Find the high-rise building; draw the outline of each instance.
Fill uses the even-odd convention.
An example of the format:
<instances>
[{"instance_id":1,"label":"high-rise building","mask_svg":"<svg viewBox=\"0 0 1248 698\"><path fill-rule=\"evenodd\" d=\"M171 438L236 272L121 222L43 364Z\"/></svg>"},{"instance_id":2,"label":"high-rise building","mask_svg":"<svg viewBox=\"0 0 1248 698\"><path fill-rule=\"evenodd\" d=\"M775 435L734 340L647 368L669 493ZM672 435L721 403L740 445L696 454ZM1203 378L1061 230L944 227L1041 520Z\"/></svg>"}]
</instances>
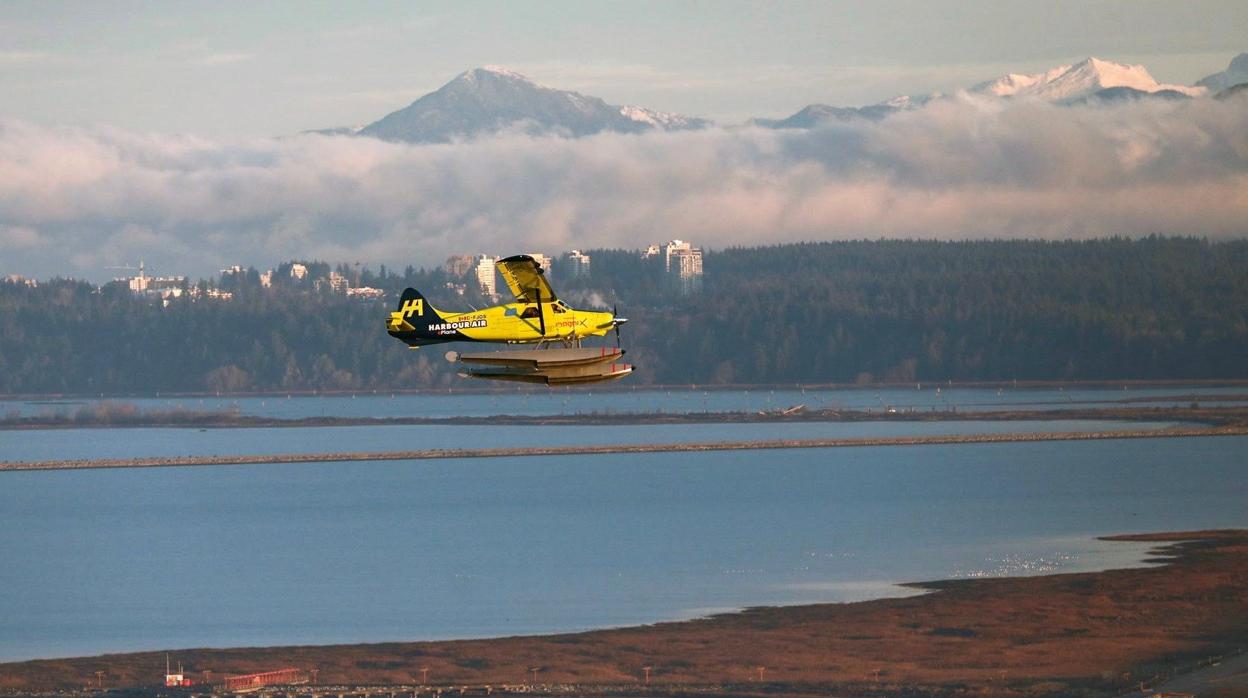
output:
<instances>
[{"instance_id":1,"label":"high-rise building","mask_svg":"<svg viewBox=\"0 0 1248 698\"><path fill-rule=\"evenodd\" d=\"M665 270L682 294L688 294L701 288L702 278L702 250L685 241L677 240L672 240L664 247L665 257Z\"/></svg>"},{"instance_id":2,"label":"high-rise building","mask_svg":"<svg viewBox=\"0 0 1248 698\"><path fill-rule=\"evenodd\" d=\"M447 259L444 265L444 269L449 276L456 277L462 277L468 275L475 267L477 260L473 255L453 255Z\"/></svg>"},{"instance_id":3,"label":"high-rise building","mask_svg":"<svg viewBox=\"0 0 1248 698\"><path fill-rule=\"evenodd\" d=\"M572 250L567 257L569 272L569 276L573 278L588 276L590 272L591 259L589 255L583 253L579 250Z\"/></svg>"},{"instance_id":4,"label":"high-rise building","mask_svg":"<svg viewBox=\"0 0 1248 698\"><path fill-rule=\"evenodd\" d=\"M701 289L702 277L702 255L699 249L679 250L671 256L671 263L672 267L669 273L675 278L682 293L689 293Z\"/></svg>"},{"instance_id":5,"label":"high-rise building","mask_svg":"<svg viewBox=\"0 0 1248 698\"><path fill-rule=\"evenodd\" d=\"M676 239L665 244L663 248L665 264L665 271L672 272L672 257L676 254L683 252L688 252L693 250L692 243Z\"/></svg>"},{"instance_id":6,"label":"high-rise building","mask_svg":"<svg viewBox=\"0 0 1248 698\"><path fill-rule=\"evenodd\" d=\"M482 255L477 258L476 273L477 280L483 293L490 295L496 295L497 291L495 267L496 258L488 255Z\"/></svg>"}]
</instances>

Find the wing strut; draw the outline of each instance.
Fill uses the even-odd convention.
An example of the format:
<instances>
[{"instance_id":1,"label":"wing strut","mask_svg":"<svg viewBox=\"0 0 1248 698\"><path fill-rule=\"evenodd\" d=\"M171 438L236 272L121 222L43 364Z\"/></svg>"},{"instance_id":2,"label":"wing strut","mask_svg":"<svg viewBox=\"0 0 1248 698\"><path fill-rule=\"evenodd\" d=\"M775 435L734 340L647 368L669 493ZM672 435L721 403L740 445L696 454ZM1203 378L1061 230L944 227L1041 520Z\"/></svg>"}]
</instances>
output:
<instances>
[{"instance_id":1,"label":"wing strut","mask_svg":"<svg viewBox=\"0 0 1248 698\"><path fill-rule=\"evenodd\" d=\"M540 332L544 340L545 337L545 331L544 312L542 308L542 300L541 289L540 285L534 288L536 296L537 307L539 315L539 322Z\"/></svg>"}]
</instances>

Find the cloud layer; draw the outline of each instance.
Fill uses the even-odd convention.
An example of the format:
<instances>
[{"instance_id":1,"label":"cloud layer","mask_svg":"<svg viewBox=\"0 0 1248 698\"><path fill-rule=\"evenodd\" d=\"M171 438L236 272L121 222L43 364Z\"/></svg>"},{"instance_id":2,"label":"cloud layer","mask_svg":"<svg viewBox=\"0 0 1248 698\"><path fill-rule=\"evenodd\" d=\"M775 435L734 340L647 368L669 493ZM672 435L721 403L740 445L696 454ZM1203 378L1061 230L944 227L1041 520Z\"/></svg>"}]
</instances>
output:
<instances>
[{"instance_id":1,"label":"cloud layer","mask_svg":"<svg viewBox=\"0 0 1248 698\"><path fill-rule=\"evenodd\" d=\"M1076 238L1110 235L1185 234L1220 238L1248 236L1248 99L1144 102L1105 106L1059 107L1041 103L984 100L963 96L874 123L839 123L808 131L774 131L752 128L632 135L607 134L575 140L512 134L452 145L401 145L360 138L315 136L233 142L141 134L105 128L66 128L0 121L0 273L107 278L106 266L143 258L163 272L207 275L228 264L266 266L290 258L429 266L457 252L559 251L577 247L633 247L677 237L714 247L853 238Z\"/></svg>"}]
</instances>

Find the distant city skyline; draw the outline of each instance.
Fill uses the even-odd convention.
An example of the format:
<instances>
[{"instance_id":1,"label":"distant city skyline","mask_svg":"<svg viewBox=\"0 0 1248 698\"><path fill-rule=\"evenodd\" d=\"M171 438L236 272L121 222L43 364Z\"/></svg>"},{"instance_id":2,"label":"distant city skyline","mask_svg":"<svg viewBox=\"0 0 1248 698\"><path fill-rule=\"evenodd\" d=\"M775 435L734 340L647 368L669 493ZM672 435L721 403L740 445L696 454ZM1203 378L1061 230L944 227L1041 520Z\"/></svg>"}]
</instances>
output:
<instances>
[{"instance_id":1,"label":"distant city skyline","mask_svg":"<svg viewBox=\"0 0 1248 698\"><path fill-rule=\"evenodd\" d=\"M466 70L485 64L507 65L543 84L602 97L612 103L633 104L736 124L752 117L784 117L813 102L850 106L880 101L896 95L955 89L1009 72L1038 71L1091 56L1145 65L1159 81L1187 84L1220 69L1248 44L1248 3L1207 0L1200 2L995 2L893 2L686 2L477 2L261 3L16 2L0 4L0 86L8 97L1 116L45 124L104 125L143 131L237 138L289 135L303 130L364 124L402 107Z\"/></svg>"}]
</instances>

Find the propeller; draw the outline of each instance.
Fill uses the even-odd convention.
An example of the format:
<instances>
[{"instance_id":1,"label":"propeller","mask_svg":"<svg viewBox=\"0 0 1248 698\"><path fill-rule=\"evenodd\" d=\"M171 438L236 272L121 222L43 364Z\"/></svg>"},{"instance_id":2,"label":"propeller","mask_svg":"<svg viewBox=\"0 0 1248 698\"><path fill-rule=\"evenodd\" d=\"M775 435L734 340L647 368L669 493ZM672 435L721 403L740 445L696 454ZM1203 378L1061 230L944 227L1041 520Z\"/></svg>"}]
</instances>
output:
<instances>
[{"instance_id":1,"label":"propeller","mask_svg":"<svg viewBox=\"0 0 1248 698\"><path fill-rule=\"evenodd\" d=\"M618 317L618 306L613 305L612 312L612 317L610 321L601 324L597 326L600 329L607 329L614 328L616 336L616 344L618 349L620 345L620 326L628 322L627 318Z\"/></svg>"},{"instance_id":2,"label":"propeller","mask_svg":"<svg viewBox=\"0 0 1248 698\"><path fill-rule=\"evenodd\" d=\"M618 315L618 304L613 304L612 312L614 329L616 337L616 343L617 349L620 348L621 339L620 338L620 326L629 321L625 318L620 318Z\"/></svg>"}]
</instances>

